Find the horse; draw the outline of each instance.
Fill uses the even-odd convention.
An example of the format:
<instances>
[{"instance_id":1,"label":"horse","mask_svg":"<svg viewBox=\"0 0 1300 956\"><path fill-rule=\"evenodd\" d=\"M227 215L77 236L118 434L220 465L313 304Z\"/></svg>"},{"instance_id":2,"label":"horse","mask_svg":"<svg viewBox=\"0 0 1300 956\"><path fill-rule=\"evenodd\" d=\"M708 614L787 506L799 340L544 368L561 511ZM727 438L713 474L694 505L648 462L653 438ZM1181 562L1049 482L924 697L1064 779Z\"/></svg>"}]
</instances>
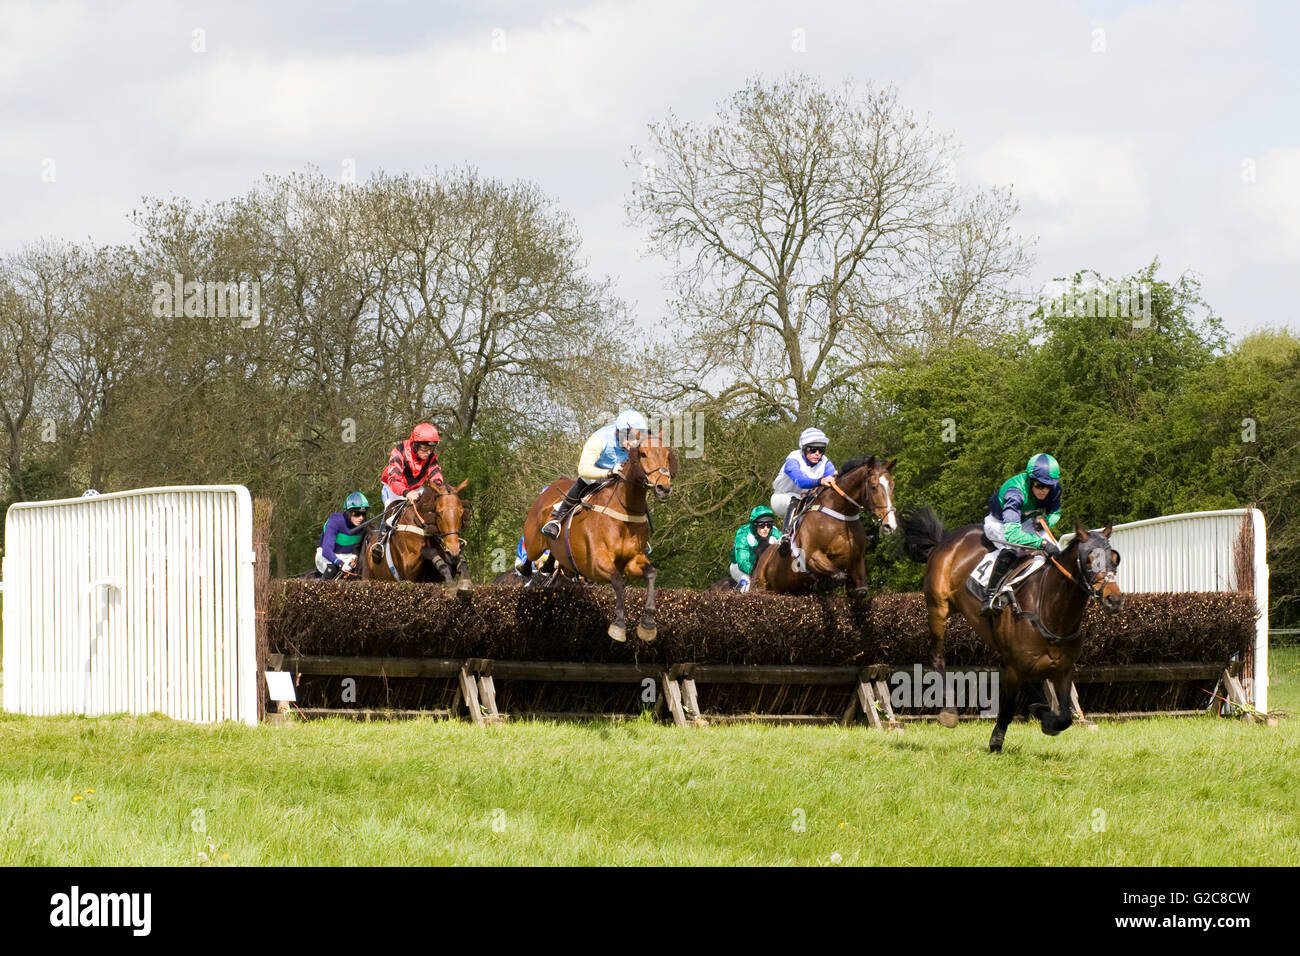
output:
<instances>
[{"instance_id":1,"label":"horse","mask_svg":"<svg viewBox=\"0 0 1300 956\"><path fill-rule=\"evenodd\" d=\"M787 553L782 555L780 544L766 549L757 561L752 577L753 588L783 593L802 594L843 584L850 595L865 595L865 557L869 538L861 519L863 511L868 511L884 534L891 534L897 526L893 500L893 469L897 460L887 461L871 456L853 460L827 485L819 486L801 511L794 544L803 549L807 571L796 571Z\"/></svg>"},{"instance_id":2,"label":"horse","mask_svg":"<svg viewBox=\"0 0 1300 956\"><path fill-rule=\"evenodd\" d=\"M625 588L628 577L644 577L648 592L644 611L636 632L643 641L654 641L658 631L654 619L654 584L657 571L648 558L650 524L647 506L647 491L652 491L656 500L667 501L678 466L676 451L665 447L661 437L643 439L629 446L629 456L608 484L592 492L568 514L558 539L553 542L541 534L541 527L549 520L555 503L563 497L574 481L563 477L547 486L532 504L523 527L526 556L521 572L526 579L534 574L532 564L547 549L563 571L590 581L611 583L616 593L615 615L607 630L613 641L626 641Z\"/></svg>"},{"instance_id":3,"label":"horse","mask_svg":"<svg viewBox=\"0 0 1300 956\"><path fill-rule=\"evenodd\" d=\"M998 717L988 745L991 753L1001 752L1007 728L1016 712L1019 692L1023 689L1030 699L1028 716L1038 718L1043 732L1054 737L1072 724L1071 693L1073 669L1080 652L1082 620L1089 600L1096 600L1109 615L1119 613L1124 597L1114 578L1121 556L1109 547L1110 525L1099 532L1090 532L1076 522L1074 538L1059 556L1024 582L1011 602L991 617L980 616L981 602L964 584L975 567L991 550L980 525L967 525L949 534L932 508L924 507L904 513L902 520L904 550L913 560L926 562L924 589L928 614L931 665L939 674L946 693L939 723L948 728L957 725L956 709L947 698L944 640L950 613L958 609L985 643L997 651L1001 662ZM1058 704L1055 712L1044 699L1040 682L1050 679Z\"/></svg>"},{"instance_id":4,"label":"horse","mask_svg":"<svg viewBox=\"0 0 1300 956\"><path fill-rule=\"evenodd\" d=\"M363 580L431 582L452 585L463 591L472 587L464 554L461 534L471 514L471 505L460 500L459 493L468 485L468 479L453 487L437 481L422 486L414 501L404 500L398 510L385 554L377 562L369 551L378 530L371 530L361 543L361 576Z\"/></svg>"}]
</instances>

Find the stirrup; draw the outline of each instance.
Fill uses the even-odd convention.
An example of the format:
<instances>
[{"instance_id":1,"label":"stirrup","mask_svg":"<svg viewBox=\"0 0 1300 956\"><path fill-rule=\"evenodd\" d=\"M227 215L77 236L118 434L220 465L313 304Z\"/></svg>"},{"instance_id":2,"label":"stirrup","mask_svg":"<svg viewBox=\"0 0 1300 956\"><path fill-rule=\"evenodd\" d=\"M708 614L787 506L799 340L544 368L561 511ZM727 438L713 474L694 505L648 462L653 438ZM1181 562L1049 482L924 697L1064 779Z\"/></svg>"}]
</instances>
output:
<instances>
[{"instance_id":1,"label":"stirrup","mask_svg":"<svg viewBox=\"0 0 1300 956\"><path fill-rule=\"evenodd\" d=\"M980 616L992 616L998 614L1006 607L1007 603L1003 598L1003 592L1007 590L1006 581L1007 574L1003 575L1003 580L999 581L995 589L985 597L980 610Z\"/></svg>"},{"instance_id":2,"label":"stirrup","mask_svg":"<svg viewBox=\"0 0 1300 956\"><path fill-rule=\"evenodd\" d=\"M562 518L554 516L540 529L542 534L549 539L554 540L559 536L562 526Z\"/></svg>"}]
</instances>

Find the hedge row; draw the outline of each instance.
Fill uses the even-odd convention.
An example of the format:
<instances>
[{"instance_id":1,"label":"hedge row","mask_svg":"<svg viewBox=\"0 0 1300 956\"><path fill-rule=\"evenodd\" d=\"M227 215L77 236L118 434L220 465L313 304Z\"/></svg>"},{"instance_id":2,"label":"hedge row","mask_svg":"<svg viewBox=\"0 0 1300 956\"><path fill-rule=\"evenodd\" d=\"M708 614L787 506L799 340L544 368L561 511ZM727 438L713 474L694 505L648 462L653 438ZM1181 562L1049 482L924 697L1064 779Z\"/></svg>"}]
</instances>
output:
<instances>
[{"instance_id":1,"label":"hedge row","mask_svg":"<svg viewBox=\"0 0 1300 956\"><path fill-rule=\"evenodd\" d=\"M271 651L302 654L413 657L478 657L505 660L594 661L598 662L865 665L928 662L929 640L924 599L920 594L881 594L857 603L843 596L805 597L664 590L657 591L658 639L651 644L636 639L633 631L645 598L645 590L628 589L628 643L616 644L605 633L615 600L608 587L494 588L448 593L436 586L386 583L324 583L294 580L282 582L271 603L269 638ZM1091 605L1085 619L1080 666L1180 662L1223 663L1253 645L1255 612L1253 597L1242 593L1129 594L1122 613L1110 617ZM998 662L959 615L952 620L946 645L949 667L989 666Z\"/></svg>"}]
</instances>

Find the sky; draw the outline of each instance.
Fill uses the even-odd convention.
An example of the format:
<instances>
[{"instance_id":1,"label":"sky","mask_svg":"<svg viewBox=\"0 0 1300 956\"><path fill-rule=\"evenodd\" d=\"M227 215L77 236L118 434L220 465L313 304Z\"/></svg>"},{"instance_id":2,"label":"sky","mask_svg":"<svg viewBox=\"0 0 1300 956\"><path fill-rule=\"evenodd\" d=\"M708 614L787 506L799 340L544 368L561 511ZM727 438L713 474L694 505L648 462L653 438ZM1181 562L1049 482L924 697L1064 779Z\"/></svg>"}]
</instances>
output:
<instances>
[{"instance_id":1,"label":"sky","mask_svg":"<svg viewBox=\"0 0 1300 956\"><path fill-rule=\"evenodd\" d=\"M667 311L666 262L645 253L645 236L627 221L624 205L636 176L631 150L647 145L646 125L670 115L705 122L745 82L807 72L830 87L846 82L896 87L901 101L959 146L956 175L970 189L1011 186L1022 208L1014 226L1035 252L1031 289L1081 269L1126 276L1159 257L1165 280L1194 271L1206 298L1235 336L1262 327L1300 324L1300 4L1215 2L745 2L403 3L284 2L280 3L0 2L0 255L47 237L101 243L132 241L129 213L147 196L219 201L249 191L262 177L316 166L331 177L470 166L493 178L535 181L578 225L593 275L612 277L640 327L656 326Z\"/></svg>"}]
</instances>

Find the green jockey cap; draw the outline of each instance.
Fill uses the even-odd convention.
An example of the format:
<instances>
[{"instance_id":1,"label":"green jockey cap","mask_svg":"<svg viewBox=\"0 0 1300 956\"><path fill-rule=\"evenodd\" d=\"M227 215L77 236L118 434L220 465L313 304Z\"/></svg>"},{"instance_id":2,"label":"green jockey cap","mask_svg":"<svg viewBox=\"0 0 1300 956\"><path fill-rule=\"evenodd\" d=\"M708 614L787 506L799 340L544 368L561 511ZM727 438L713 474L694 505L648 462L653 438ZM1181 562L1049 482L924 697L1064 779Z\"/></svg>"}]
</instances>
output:
<instances>
[{"instance_id":1,"label":"green jockey cap","mask_svg":"<svg viewBox=\"0 0 1300 956\"><path fill-rule=\"evenodd\" d=\"M1050 487L1059 487L1060 475L1060 468L1058 462L1051 454L1040 453L1030 457L1026 470L1026 477L1031 480Z\"/></svg>"},{"instance_id":2,"label":"green jockey cap","mask_svg":"<svg viewBox=\"0 0 1300 956\"><path fill-rule=\"evenodd\" d=\"M370 505L365 495L359 492L355 492L348 495L343 510L348 511L358 509L369 509Z\"/></svg>"},{"instance_id":3,"label":"green jockey cap","mask_svg":"<svg viewBox=\"0 0 1300 956\"><path fill-rule=\"evenodd\" d=\"M751 510L750 517L750 523L753 524L764 517L771 519L775 525L775 517L774 513L770 507L766 505L757 505Z\"/></svg>"}]
</instances>

